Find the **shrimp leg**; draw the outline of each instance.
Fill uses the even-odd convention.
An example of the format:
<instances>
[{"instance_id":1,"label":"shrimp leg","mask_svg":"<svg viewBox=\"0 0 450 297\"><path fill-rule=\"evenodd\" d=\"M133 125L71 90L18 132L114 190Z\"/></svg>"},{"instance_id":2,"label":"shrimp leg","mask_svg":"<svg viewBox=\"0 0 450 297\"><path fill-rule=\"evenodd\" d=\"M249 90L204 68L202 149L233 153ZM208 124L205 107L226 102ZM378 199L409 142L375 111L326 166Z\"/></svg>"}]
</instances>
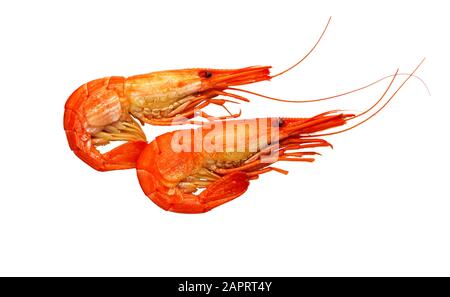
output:
<instances>
[{"instance_id":1,"label":"shrimp leg","mask_svg":"<svg viewBox=\"0 0 450 297\"><path fill-rule=\"evenodd\" d=\"M206 189L198 195L192 194L184 194L169 196L168 194L157 192L150 195L151 200L164 209L169 211L181 213L203 213L228 202L240 196L245 193L249 185L249 180L248 174L240 171L231 173L220 178L208 185Z\"/></svg>"}]
</instances>

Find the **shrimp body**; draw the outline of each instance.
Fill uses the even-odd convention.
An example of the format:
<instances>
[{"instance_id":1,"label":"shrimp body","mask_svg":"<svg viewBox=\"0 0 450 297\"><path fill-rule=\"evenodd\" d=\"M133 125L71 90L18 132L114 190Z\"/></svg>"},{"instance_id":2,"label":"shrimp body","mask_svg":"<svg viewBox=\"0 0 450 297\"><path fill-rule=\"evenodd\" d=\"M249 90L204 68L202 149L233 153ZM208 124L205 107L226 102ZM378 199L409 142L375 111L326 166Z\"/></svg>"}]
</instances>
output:
<instances>
[{"instance_id":1,"label":"shrimp body","mask_svg":"<svg viewBox=\"0 0 450 297\"><path fill-rule=\"evenodd\" d=\"M78 157L95 169L101 171L134 168L137 158L146 143L146 137L136 119L142 124L146 123L156 125L184 124L186 120L195 116L195 112L199 111L200 116L210 116L200 110L211 104L223 106L228 100L214 98L220 95L246 101L246 99L237 95L229 94L225 91L229 86L236 86L269 79L269 66L256 66L239 69L227 70L203 69L190 69L163 71L129 77L110 77L94 80L81 86L70 96L65 105L64 122L64 127L70 147ZM125 141L125 143L106 153L102 154L97 150L97 146L106 145L112 141ZM231 114L223 118L239 116Z\"/></svg>"},{"instance_id":2,"label":"shrimp body","mask_svg":"<svg viewBox=\"0 0 450 297\"><path fill-rule=\"evenodd\" d=\"M330 146L328 142L322 139L308 136L312 133L343 125L354 115L341 113L325 113L312 118L275 118L235 121L219 121L211 123L207 128L201 127L196 129L175 131L159 136L144 149L137 163L137 173L140 184L144 192L152 201L165 210L184 213L200 213L208 211L241 195L247 190L250 180L257 179L259 175L273 170L283 173L287 171L269 166L278 161L289 161L312 162L317 153L307 149L312 148ZM202 147L198 147L199 141L203 141ZM238 144L233 140L242 140Z\"/></svg>"}]
</instances>

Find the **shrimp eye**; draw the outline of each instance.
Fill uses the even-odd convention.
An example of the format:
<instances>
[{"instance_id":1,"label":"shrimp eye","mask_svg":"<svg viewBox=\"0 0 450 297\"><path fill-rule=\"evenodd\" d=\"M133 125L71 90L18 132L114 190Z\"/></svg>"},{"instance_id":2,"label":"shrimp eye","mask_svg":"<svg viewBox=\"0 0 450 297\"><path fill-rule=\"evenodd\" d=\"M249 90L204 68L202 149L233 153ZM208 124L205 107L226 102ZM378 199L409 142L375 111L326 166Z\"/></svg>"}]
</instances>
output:
<instances>
[{"instance_id":1,"label":"shrimp eye","mask_svg":"<svg viewBox=\"0 0 450 297\"><path fill-rule=\"evenodd\" d=\"M202 71L200 75L201 77L206 78L210 78L212 77L212 73L209 71Z\"/></svg>"}]
</instances>

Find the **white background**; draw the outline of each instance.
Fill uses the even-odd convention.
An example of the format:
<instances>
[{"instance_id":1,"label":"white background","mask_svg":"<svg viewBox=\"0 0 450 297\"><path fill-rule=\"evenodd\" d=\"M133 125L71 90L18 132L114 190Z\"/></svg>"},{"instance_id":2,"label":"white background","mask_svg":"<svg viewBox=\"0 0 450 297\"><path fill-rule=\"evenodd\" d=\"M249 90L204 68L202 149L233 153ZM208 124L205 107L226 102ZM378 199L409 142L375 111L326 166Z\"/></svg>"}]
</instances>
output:
<instances>
[{"instance_id":1,"label":"white background","mask_svg":"<svg viewBox=\"0 0 450 297\"><path fill-rule=\"evenodd\" d=\"M448 107L449 47L446 42L450 25L445 1L347 1L322 2L318 1L178 1L3 1L0 5L0 68L1 100L0 275L227 275L231 276L274 275L450 275L450 224ZM411 79L382 113L355 130L328 138L336 148L320 150L324 154L313 164L277 164L291 171L288 176L270 173L253 182L245 195L206 214L182 215L162 211L142 194L133 170L102 173L95 171L80 161L69 149L63 129L63 107L67 98L79 85L96 78L113 75L128 76L157 70L193 67L230 68L264 64L272 65L275 73L293 64L313 45L331 14L333 20L323 40L314 53L298 68L269 82L252 85L246 88L282 98L299 99L327 96L357 87L400 69L404 72L412 71L423 57L428 58L417 74L428 83L431 97L418 79ZM269 116L309 116L333 108L363 110L376 100L389 82L385 81L369 90L321 104L281 104L254 97L250 104L241 105L244 117ZM145 127L150 139L169 129Z\"/></svg>"}]
</instances>

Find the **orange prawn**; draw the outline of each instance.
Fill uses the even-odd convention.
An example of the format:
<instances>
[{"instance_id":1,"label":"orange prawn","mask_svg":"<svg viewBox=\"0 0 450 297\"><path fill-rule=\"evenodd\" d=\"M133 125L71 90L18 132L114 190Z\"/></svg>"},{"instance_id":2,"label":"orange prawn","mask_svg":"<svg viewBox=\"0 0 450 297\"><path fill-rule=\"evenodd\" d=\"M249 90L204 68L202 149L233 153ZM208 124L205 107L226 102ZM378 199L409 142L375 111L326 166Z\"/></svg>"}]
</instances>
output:
<instances>
[{"instance_id":1,"label":"orange prawn","mask_svg":"<svg viewBox=\"0 0 450 297\"><path fill-rule=\"evenodd\" d=\"M257 66L228 70L209 69L203 68L163 71L129 77L113 76L95 80L82 85L69 97L65 105L64 120L64 127L70 148L79 158L96 170L102 171L135 168L136 161L140 153L146 144L146 137L139 124L165 125L182 124L196 116L207 118L212 118L202 110L212 104L221 106L228 112L228 116L214 117L218 119L237 118L241 113L233 114L225 107L225 103L235 101L217 98L221 96L243 101L250 101L245 97L227 92L231 86L236 86L269 80L290 70L302 62L316 47L323 36L330 22L331 18L317 41L310 51L298 62L286 70L270 77L269 70L270 66ZM113 141L124 141L125 143L105 153L99 152L98 147L108 144ZM243 92L246 90L234 89Z\"/></svg>"},{"instance_id":2,"label":"orange prawn","mask_svg":"<svg viewBox=\"0 0 450 297\"><path fill-rule=\"evenodd\" d=\"M163 134L147 145L138 159L136 167L140 185L145 194L156 204L164 210L182 213L203 213L241 196L247 189L251 180L257 179L260 175L273 170L287 175L287 171L271 166L278 161L313 162L318 154L314 149L320 147L332 147L323 137L348 131L360 125L373 117L386 106L420 66L423 60L383 105L382 102L398 74L398 69L384 93L370 108L358 114L347 113L340 111L329 111L310 118L279 118L257 119L253 121L241 120L215 121L197 129L180 130ZM340 127L351 122L355 124L334 132L322 132L329 129ZM356 123L355 120L367 115L366 118Z\"/></svg>"},{"instance_id":3,"label":"orange prawn","mask_svg":"<svg viewBox=\"0 0 450 297\"><path fill-rule=\"evenodd\" d=\"M248 98L228 91L237 91L278 101L299 103L320 101L338 97L364 89L386 78L380 79L372 83L354 90L325 98L309 100L286 100L267 96L235 87L257 82L270 80L291 70L307 58L317 46L325 33L330 22L330 18L316 43L302 59L287 69L274 75L270 75L270 66L255 66L236 69L217 69L199 68L162 71L128 77L114 76L94 80L80 86L68 99L65 105L64 120L64 127L70 148L79 158L96 170L103 171L135 168L137 159L146 144L146 137L141 127L145 123L153 125L168 125L189 123L198 123L191 119L198 116L208 119L226 119L239 117L241 112L232 114L225 105L228 102L239 103L223 97L248 102ZM222 106L229 115L213 117L203 111L210 104ZM114 141L126 142L103 154L98 148Z\"/></svg>"},{"instance_id":4,"label":"orange prawn","mask_svg":"<svg viewBox=\"0 0 450 297\"><path fill-rule=\"evenodd\" d=\"M227 92L230 86L238 86L267 80L285 73L299 64L314 50L324 35L331 20L330 18L318 40L313 47L301 60L291 67L280 73L270 76L269 71L270 66L255 66L229 70L201 68L162 71L128 77L115 76L98 79L84 84L74 91L65 104L64 127L70 148L82 160L96 170L102 171L135 168L136 160L146 143L145 135L136 119L142 124L165 125L182 124L187 122L178 119L188 119L198 116L206 118L212 118L202 110L207 106L212 104L222 106L230 115L215 118L219 119L236 118L241 114L233 114L224 106L228 102L238 103L232 100L215 98L221 96L243 101L250 101L245 97ZM125 143L103 154L96 147L108 144L112 141L124 141Z\"/></svg>"}]
</instances>

